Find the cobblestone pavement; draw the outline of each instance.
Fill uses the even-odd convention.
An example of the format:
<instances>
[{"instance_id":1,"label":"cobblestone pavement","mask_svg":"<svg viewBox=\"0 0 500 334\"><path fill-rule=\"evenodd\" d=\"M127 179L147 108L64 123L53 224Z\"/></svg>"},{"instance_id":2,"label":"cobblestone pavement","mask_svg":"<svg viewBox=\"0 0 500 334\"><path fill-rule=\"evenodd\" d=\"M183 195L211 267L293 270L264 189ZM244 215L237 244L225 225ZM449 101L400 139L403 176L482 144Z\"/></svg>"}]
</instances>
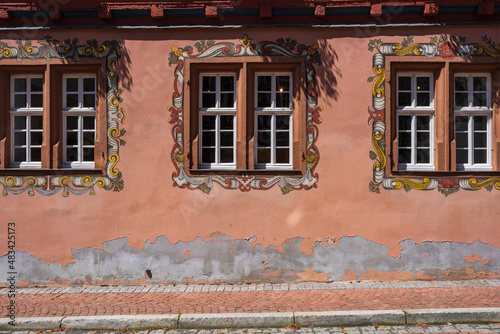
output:
<instances>
[{"instance_id":1,"label":"cobblestone pavement","mask_svg":"<svg viewBox=\"0 0 500 334\"><path fill-rule=\"evenodd\" d=\"M8 288L0 288L0 317L5 318L8 313L9 300L15 300L16 316L21 318L34 317L112 315L211 313L233 313L290 312L360 310L389 310L412 309L500 307L500 280L482 280L463 281L399 281L395 282L379 281L341 282L329 283L269 284L223 285L158 285L136 286L101 286L50 288L49 287L15 289L15 298L8 298Z\"/></svg>"},{"instance_id":2,"label":"cobblestone pavement","mask_svg":"<svg viewBox=\"0 0 500 334\"><path fill-rule=\"evenodd\" d=\"M458 324L438 325L398 326L382 326L348 327L342 328L338 327L326 328L301 328L297 329L293 328L245 329L231 330L227 329L207 330L165 330L133 331L122 331L118 332L114 331L31 331L0 331L0 334L55 334L59 333L66 334L114 334L123 333L146 334L342 334L384 334L391 333L395 334L422 333L440 334L443 333L469 333L473 334L488 333L500 333L500 324Z\"/></svg>"}]
</instances>

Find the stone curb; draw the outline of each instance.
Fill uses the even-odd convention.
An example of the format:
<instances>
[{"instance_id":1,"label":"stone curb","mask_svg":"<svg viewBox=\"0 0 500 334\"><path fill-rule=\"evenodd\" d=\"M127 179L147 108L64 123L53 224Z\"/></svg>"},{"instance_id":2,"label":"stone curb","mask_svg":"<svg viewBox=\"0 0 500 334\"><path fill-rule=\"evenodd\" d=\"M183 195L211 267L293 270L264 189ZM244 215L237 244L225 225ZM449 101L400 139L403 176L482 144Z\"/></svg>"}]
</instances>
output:
<instances>
[{"instance_id":1,"label":"stone curb","mask_svg":"<svg viewBox=\"0 0 500 334\"><path fill-rule=\"evenodd\" d=\"M146 315L135 315L51 317L16 318L15 326L9 325L10 318L0 319L0 330L16 331L21 330L45 330L56 329L89 330L106 329L110 330L163 328L178 329L207 329L230 328L275 328L286 327L293 324L303 327L313 326L324 327L379 325L403 325L457 323L491 323L500 322L500 308L458 308L453 309L392 310L311 312L237 313L188 314Z\"/></svg>"},{"instance_id":2,"label":"stone curb","mask_svg":"<svg viewBox=\"0 0 500 334\"><path fill-rule=\"evenodd\" d=\"M410 310L405 310L407 324L411 325L422 324L432 324L455 323L493 323L500 322L500 308L459 308L455 309L432 309Z\"/></svg>"},{"instance_id":3,"label":"stone curb","mask_svg":"<svg viewBox=\"0 0 500 334\"><path fill-rule=\"evenodd\" d=\"M236 313L214 314L182 314L179 318L179 329L190 329L201 328L206 329L229 328L247 328L280 327L285 327L294 324L294 314L291 312L284 312L282 313L274 312L272 313Z\"/></svg>"},{"instance_id":4,"label":"stone curb","mask_svg":"<svg viewBox=\"0 0 500 334\"><path fill-rule=\"evenodd\" d=\"M16 318L14 327L8 323L12 319L6 318L0 319L0 330L8 330L12 331L16 330L32 330L55 329L59 329L62 321L64 317L35 317L31 318Z\"/></svg>"},{"instance_id":5,"label":"stone curb","mask_svg":"<svg viewBox=\"0 0 500 334\"><path fill-rule=\"evenodd\" d=\"M298 326L305 327L313 326L326 327L353 326L384 325L406 325L406 314L401 310L376 310L372 311L342 311L320 312L295 312L295 322Z\"/></svg>"},{"instance_id":6,"label":"stone curb","mask_svg":"<svg viewBox=\"0 0 500 334\"><path fill-rule=\"evenodd\" d=\"M80 330L117 329L115 330L130 329L166 328L177 328L179 315L170 314L166 315L127 315L105 316L87 316L83 317L73 316L62 319L61 326L62 329Z\"/></svg>"}]
</instances>

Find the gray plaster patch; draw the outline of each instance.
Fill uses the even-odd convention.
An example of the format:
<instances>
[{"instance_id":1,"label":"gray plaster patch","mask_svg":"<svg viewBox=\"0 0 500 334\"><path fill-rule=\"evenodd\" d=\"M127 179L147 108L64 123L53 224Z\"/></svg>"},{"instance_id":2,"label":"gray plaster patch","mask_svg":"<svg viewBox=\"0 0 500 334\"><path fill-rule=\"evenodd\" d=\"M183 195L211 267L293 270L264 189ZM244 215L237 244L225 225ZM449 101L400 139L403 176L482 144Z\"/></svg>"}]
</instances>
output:
<instances>
[{"instance_id":1,"label":"gray plaster patch","mask_svg":"<svg viewBox=\"0 0 500 334\"><path fill-rule=\"evenodd\" d=\"M352 270L356 272L356 279L371 269L376 272L388 272L403 271L415 274L420 272L438 278L445 278L443 272L451 269L459 275L465 275L465 271L471 269L477 272L500 274L500 249L481 242L468 243L448 242L423 242L418 244L409 239L400 242L403 249L400 257L389 256L387 246L370 241L360 236L342 237L337 245L317 243L309 256L301 251L302 237L294 238L283 244L283 252L278 251L274 246L264 247L258 244L253 248L250 239L233 239L224 234L216 234L213 240L203 241L200 236L189 242L180 241L174 244L164 236L159 236L152 244L148 239L142 249L131 248L126 238L120 238L103 243L103 249L85 248L72 250L74 262L63 266L57 262L48 263L26 252L16 251L16 263L20 269L18 279L34 284L45 284L52 281L68 280L74 284L115 282L130 283L143 279L148 283L181 283L186 279L198 282L242 283L246 281L259 282L292 282L298 280L299 274L311 267L316 273L327 273L329 281L342 281L342 276ZM477 255L483 259L490 259L487 263L477 261L470 263L463 257ZM0 258L0 267L7 267L7 255ZM5 284L7 277L3 270L0 274L0 282ZM184 254L189 251L188 257Z\"/></svg>"}]
</instances>

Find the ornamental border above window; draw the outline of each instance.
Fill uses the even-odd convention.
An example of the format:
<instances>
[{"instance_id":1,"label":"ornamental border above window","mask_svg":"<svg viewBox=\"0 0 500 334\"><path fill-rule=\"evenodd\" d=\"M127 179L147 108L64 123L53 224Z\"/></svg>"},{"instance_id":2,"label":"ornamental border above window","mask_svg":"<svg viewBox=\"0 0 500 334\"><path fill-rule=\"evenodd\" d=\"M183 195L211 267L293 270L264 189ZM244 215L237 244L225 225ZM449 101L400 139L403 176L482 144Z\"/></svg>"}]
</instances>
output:
<instances>
[{"instance_id":1,"label":"ornamental border above window","mask_svg":"<svg viewBox=\"0 0 500 334\"><path fill-rule=\"evenodd\" d=\"M121 42L116 40L104 41L101 45L94 39L88 41L84 44L78 44L78 38L66 39L63 44L50 36L46 36L37 42L40 46L33 46L31 41L27 41L23 44L22 40L17 40L18 47L10 46L6 43L0 41L0 61L4 59L17 59L17 61L43 59L49 61L53 58L62 59L70 59L77 61L82 58L106 59L106 80L107 84L106 99L107 137L107 160L105 170L105 175L60 175L26 176L0 176L0 183L3 187L2 195L19 194L26 192L31 196L37 193L48 196L53 195L62 190L62 194L65 198L70 194L81 195L89 192L90 195L95 195L95 187L116 191L122 190L124 186L121 171L116 167L119 160L119 146L126 144L122 137L126 131L119 128L119 123L124 124L126 116L123 108L119 108L121 91L118 87L118 73L116 69L120 56ZM25 171L29 174L29 170Z\"/></svg>"},{"instance_id":2,"label":"ornamental border above window","mask_svg":"<svg viewBox=\"0 0 500 334\"><path fill-rule=\"evenodd\" d=\"M375 150L370 152L370 158L375 161L373 168L373 179L368 186L371 192L380 193L380 186L388 190L398 190L402 188L408 191L412 189L423 190L431 190L436 189L446 196L461 189L468 190L479 190L485 187L489 192L494 188L500 191L500 178L496 177L490 178L481 178L469 177L465 178L455 177L431 177L427 178L409 177L386 177L385 128L386 130L385 113L386 100L385 95L385 83L386 77L385 56L420 56L430 58L439 57L450 59L458 56L465 58L473 56L500 57L500 44L497 44L485 35L480 43L466 43L466 38L461 36L451 36L431 37L430 43L416 43L411 36L404 38L401 43L383 43L381 39L370 40L368 44L368 51L377 51L373 57L373 71L375 75L368 78L368 82L373 82L372 97L372 106L368 107L369 116L368 124L372 124L372 144Z\"/></svg>"},{"instance_id":3,"label":"ornamental border above window","mask_svg":"<svg viewBox=\"0 0 500 334\"><path fill-rule=\"evenodd\" d=\"M167 107L170 114L169 122L172 126L172 134L174 141L174 145L171 151L171 159L175 169L172 175L174 186L193 190L198 189L208 194L216 182L225 189L238 189L244 192L254 189L266 190L278 185L284 195L293 190L317 188L318 175L315 171L320 156L316 143L319 131L318 126L322 121L320 117L320 112L324 108L318 105L318 96L316 88L316 72L314 64L321 64L321 55L317 44L310 46L298 44L296 40L288 38L281 38L274 41L261 41L255 44L245 33L238 44L230 42L200 41L193 44L198 53L194 54L193 45L182 48L173 45L169 58L169 66L175 64L174 78L173 106ZM261 57L278 56L304 59L306 78L306 151L305 156L306 172L301 176L276 175L267 177L243 173L241 176L227 176L216 174L211 174L208 170L206 175L191 176L186 173L184 165L185 160L184 137L184 79L185 61L191 59L208 59L216 57L247 57L250 56Z\"/></svg>"}]
</instances>

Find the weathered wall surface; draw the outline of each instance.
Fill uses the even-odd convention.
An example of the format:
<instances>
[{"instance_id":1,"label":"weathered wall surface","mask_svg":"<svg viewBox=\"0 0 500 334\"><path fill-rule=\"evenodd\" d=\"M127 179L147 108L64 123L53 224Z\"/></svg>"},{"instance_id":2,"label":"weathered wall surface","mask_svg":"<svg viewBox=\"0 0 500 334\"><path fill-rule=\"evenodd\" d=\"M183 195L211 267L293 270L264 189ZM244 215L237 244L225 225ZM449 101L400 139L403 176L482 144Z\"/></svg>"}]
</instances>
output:
<instances>
[{"instance_id":1,"label":"weathered wall surface","mask_svg":"<svg viewBox=\"0 0 500 334\"><path fill-rule=\"evenodd\" d=\"M124 40L124 48L119 67L122 106L127 114L124 139L127 145L121 147L118 167L123 175L124 189L118 193L97 188L95 195L46 196L22 194L1 196L0 212L0 254L7 254L7 222L16 222L16 260L21 284L145 283L150 282L217 282L379 279L457 279L500 276L500 230L498 226L500 191L460 191L446 197L438 191L381 190L380 194L370 192L368 186L373 176L373 162L369 157L372 145L367 109L372 104L372 86L366 79L372 75L372 53L367 50L369 34L378 33L383 42L399 42L411 33L416 41L428 42L431 36L446 34L467 36L469 41L480 41L485 27L463 28L386 29L361 33L348 29L282 29L147 30L53 30L49 34L59 40L76 37L80 40ZM285 195L276 187L263 191L226 190L215 184L210 193L173 187L172 174L174 170L170 155L173 145L167 107L172 105L174 67L168 66L172 46L183 47L204 39L239 43L244 33L256 42L288 37L306 45L319 44L323 65L316 67L322 120L316 145L322 154L316 170L320 178L315 189L293 191ZM500 43L498 28L488 28L488 36ZM0 33L0 41L16 44L6 33ZM6 283L6 271L1 270L0 282ZM7 257L1 256L0 267L5 269ZM48 33L31 37L34 42Z\"/></svg>"}]
</instances>

